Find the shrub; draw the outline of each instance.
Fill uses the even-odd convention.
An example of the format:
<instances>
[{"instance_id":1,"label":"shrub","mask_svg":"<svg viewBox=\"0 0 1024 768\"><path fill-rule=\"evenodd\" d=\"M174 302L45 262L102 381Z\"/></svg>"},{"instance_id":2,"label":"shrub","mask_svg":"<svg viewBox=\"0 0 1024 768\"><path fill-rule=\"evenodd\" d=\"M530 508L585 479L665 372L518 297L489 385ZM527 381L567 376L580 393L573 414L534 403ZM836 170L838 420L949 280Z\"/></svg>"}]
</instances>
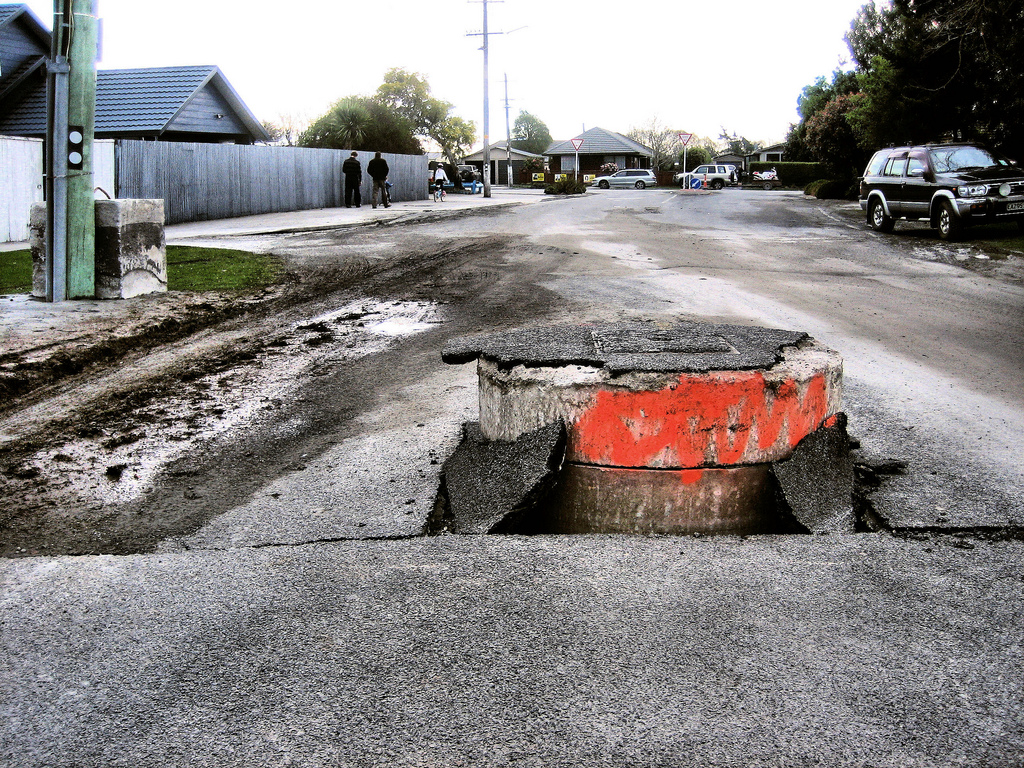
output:
<instances>
[{"instance_id":1,"label":"shrub","mask_svg":"<svg viewBox=\"0 0 1024 768\"><path fill-rule=\"evenodd\" d=\"M813 194L817 199L849 199L851 185L848 180L837 180L833 179L820 182L815 182L817 188Z\"/></svg>"},{"instance_id":2,"label":"shrub","mask_svg":"<svg viewBox=\"0 0 1024 768\"><path fill-rule=\"evenodd\" d=\"M804 187L803 191L805 195L816 197L819 189L825 184L828 183L828 179L819 179L809 183Z\"/></svg>"},{"instance_id":3,"label":"shrub","mask_svg":"<svg viewBox=\"0 0 1024 768\"><path fill-rule=\"evenodd\" d=\"M787 186L803 187L814 181L822 178L826 174L820 163L793 162L751 162L748 172L769 170L774 167L777 171L779 180Z\"/></svg>"},{"instance_id":4,"label":"shrub","mask_svg":"<svg viewBox=\"0 0 1024 768\"><path fill-rule=\"evenodd\" d=\"M587 185L583 182L572 178L566 178L545 187L545 194L581 194L586 192Z\"/></svg>"}]
</instances>

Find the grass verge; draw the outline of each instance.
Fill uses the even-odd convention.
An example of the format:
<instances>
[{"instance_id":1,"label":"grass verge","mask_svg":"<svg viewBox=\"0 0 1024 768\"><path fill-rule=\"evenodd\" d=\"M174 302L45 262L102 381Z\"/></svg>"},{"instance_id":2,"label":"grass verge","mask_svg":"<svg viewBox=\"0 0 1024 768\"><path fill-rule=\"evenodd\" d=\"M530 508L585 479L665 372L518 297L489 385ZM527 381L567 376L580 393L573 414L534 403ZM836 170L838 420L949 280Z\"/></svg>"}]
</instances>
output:
<instances>
[{"instance_id":1,"label":"grass verge","mask_svg":"<svg viewBox=\"0 0 1024 768\"><path fill-rule=\"evenodd\" d=\"M283 272L283 264L278 258L236 250L167 245L168 290L197 292L212 291L225 291L246 292L263 288L276 282Z\"/></svg>"},{"instance_id":2,"label":"grass verge","mask_svg":"<svg viewBox=\"0 0 1024 768\"><path fill-rule=\"evenodd\" d=\"M283 266L280 259L238 250L167 245L168 289L174 291L201 292L214 291L247 292L260 289L277 282L283 272ZM0 294L29 293L32 286L32 264L30 250L0 251Z\"/></svg>"},{"instance_id":3,"label":"grass verge","mask_svg":"<svg viewBox=\"0 0 1024 768\"><path fill-rule=\"evenodd\" d=\"M32 271L31 252L28 250L0 251L0 294L25 293L31 291Z\"/></svg>"}]
</instances>

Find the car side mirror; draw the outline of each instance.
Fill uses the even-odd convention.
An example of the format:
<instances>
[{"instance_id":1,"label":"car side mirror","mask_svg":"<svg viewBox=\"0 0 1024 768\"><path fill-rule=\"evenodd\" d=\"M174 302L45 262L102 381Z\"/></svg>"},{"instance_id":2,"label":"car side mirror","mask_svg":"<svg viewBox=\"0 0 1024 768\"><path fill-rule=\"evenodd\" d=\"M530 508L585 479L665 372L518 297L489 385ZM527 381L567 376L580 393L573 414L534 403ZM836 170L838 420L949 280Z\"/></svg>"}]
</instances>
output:
<instances>
[{"instance_id":1,"label":"car side mirror","mask_svg":"<svg viewBox=\"0 0 1024 768\"><path fill-rule=\"evenodd\" d=\"M910 171L908 175L915 178L925 178L925 170L921 168L915 168Z\"/></svg>"}]
</instances>

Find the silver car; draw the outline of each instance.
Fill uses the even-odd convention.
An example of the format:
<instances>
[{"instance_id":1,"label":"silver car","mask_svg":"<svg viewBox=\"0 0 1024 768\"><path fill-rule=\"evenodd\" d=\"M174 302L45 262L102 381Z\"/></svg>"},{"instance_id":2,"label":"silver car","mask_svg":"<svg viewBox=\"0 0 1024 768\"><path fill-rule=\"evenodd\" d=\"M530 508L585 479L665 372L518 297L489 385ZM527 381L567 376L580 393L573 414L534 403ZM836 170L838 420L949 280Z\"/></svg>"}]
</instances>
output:
<instances>
[{"instance_id":1,"label":"silver car","mask_svg":"<svg viewBox=\"0 0 1024 768\"><path fill-rule=\"evenodd\" d=\"M592 185L604 189L615 187L623 188L628 187L639 189L657 185L657 177L651 169L626 169L607 176L600 176L593 180Z\"/></svg>"}]
</instances>

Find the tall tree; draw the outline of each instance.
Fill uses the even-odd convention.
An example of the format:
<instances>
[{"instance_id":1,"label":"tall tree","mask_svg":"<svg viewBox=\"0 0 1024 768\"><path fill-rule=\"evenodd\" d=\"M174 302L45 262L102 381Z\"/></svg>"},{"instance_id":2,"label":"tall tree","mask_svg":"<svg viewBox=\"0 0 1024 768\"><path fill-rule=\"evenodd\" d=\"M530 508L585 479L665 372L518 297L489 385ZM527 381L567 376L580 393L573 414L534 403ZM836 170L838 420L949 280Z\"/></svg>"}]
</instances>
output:
<instances>
[{"instance_id":1,"label":"tall tree","mask_svg":"<svg viewBox=\"0 0 1024 768\"><path fill-rule=\"evenodd\" d=\"M543 154L553 142L549 129L541 120L529 112L521 110L513 126L511 138L513 147L517 149L535 154Z\"/></svg>"},{"instance_id":2,"label":"tall tree","mask_svg":"<svg viewBox=\"0 0 1024 768\"><path fill-rule=\"evenodd\" d=\"M1017 0L894 0L887 6L864 5L854 20L846 40L858 67L861 88L868 98L858 116L863 125L871 127L871 138L882 143L936 140L945 136L984 141L1014 152L1024 145L1024 67L1019 66L1021 43L1024 38L1024 4Z\"/></svg>"},{"instance_id":3,"label":"tall tree","mask_svg":"<svg viewBox=\"0 0 1024 768\"><path fill-rule=\"evenodd\" d=\"M451 164L458 164L464 153L475 141L475 124L451 114L454 107L451 103L432 96L430 86L422 75L399 68L392 68L385 73L384 80L373 98L405 119L413 126L416 134L430 139L437 143Z\"/></svg>"}]
</instances>

